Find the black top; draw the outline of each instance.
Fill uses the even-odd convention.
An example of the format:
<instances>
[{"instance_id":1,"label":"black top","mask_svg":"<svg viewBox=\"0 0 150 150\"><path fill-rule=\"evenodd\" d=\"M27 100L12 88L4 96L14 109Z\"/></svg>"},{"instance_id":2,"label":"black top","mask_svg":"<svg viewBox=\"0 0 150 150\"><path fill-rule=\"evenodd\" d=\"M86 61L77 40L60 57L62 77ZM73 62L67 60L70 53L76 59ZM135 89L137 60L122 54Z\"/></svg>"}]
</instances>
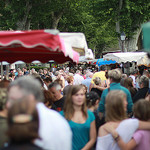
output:
<instances>
[{"instance_id":1,"label":"black top","mask_svg":"<svg viewBox=\"0 0 150 150\"><path fill-rule=\"evenodd\" d=\"M1 148L0 150L43 150L43 149L31 143L21 143L15 144L13 143L11 144L7 147Z\"/></svg>"},{"instance_id":2,"label":"black top","mask_svg":"<svg viewBox=\"0 0 150 150\"><path fill-rule=\"evenodd\" d=\"M139 89L139 91L137 91L137 92L133 98L133 103L137 102L139 99L144 98L145 98L145 97L148 92L149 88L148 87L144 87L144 88Z\"/></svg>"},{"instance_id":3,"label":"black top","mask_svg":"<svg viewBox=\"0 0 150 150\"><path fill-rule=\"evenodd\" d=\"M63 96L62 98L54 102L55 107L56 105L56 110L58 111L62 111L63 109L63 108L65 97Z\"/></svg>"}]
</instances>

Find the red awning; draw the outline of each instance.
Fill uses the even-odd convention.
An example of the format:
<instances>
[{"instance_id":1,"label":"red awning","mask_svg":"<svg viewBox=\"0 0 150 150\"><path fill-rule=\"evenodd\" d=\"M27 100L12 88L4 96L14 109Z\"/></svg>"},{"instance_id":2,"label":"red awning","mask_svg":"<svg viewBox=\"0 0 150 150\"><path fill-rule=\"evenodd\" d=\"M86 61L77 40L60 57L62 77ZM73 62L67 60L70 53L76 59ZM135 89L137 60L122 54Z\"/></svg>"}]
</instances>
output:
<instances>
[{"instance_id":1,"label":"red awning","mask_svg":"<svg viewBox=\"0 0 150 150\"><path fill-rule=\"evenodd\" d=\"M45 63L49 61L49 60L53 60L57 62L58 63L63 63L67 61L78 62L79 58L79 54L71 49L73 48L68 49L65 46L65 44L58 34L59 32L56 30L34 30L32 31L1 31L0 34L0 62L2 61L6 61L10 63L11 63L15 62L19 60L23 61L27 63L30 63L35 60L39 60L40 62Z\"/></svg>"}]
</instances>

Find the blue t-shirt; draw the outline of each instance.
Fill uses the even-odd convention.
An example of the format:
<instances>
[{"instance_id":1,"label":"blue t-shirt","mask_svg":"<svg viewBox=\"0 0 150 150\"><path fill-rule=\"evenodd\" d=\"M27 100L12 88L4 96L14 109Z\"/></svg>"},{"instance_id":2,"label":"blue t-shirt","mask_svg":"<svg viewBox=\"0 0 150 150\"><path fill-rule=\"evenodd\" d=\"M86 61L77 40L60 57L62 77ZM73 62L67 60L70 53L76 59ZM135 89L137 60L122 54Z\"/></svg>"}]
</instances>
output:
<instances>
[{"instance_id":1,"label":"blue t-shirt","mask_svg":"<svg viewBox=\"0 0 150 150\"><path fill-rule=\"evenodd\" d=\"M73 134L72 145L73 143L72 147L72 150L81 150L86 144L89 141L90 137L90 127L91 123L95 120L95 115L94 117L93 111L92 113L89 109L88 111L88 117L86 121L84 121L86 122L82 124L71 121L73 120L68 121L69 124L71 128ZM64 112L62 111L59 113L63 116L64 116Z\"/></svg>"}]
</instances>

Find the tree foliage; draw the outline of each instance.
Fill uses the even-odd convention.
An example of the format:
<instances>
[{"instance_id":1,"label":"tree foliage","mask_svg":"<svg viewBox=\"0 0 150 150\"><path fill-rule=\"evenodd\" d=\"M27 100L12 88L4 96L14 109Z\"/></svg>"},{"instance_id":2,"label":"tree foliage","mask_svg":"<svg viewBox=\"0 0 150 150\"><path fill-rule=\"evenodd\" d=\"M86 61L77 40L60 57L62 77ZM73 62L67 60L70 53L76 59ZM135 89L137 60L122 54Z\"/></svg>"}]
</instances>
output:
<instances>
[{"instance_id":1,"label":"tree foliage","mask_svg":"<svg viewBox=\"0 0 150 150\"><path fill-rule=\"evenodd\" d=\"M89 48L96 50L96 55L98 56L100 52L104 50L109 47L111 47L117 43L121 31L124 31L129 39L132 39L134 34L135 34L136 30L140 28L142 23L150 20L150 0L62 0L35 0L37 1L29 0L0 0L0 30L20 30L37 29L56 28L63 32L83 32L86 36L88 43Z\"/></svg>"}]
</instances>

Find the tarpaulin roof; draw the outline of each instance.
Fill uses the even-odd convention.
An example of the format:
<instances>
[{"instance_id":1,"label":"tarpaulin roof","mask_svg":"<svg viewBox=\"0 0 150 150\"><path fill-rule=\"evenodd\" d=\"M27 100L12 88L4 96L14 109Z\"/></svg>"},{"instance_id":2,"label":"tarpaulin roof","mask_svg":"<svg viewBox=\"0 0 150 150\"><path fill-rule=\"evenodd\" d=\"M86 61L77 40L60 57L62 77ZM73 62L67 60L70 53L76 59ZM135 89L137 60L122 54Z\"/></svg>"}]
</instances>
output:
<instances>
[{"instance_id":1,"label":"tarpaulin roof","mask_svg":"<svg viewBox=\"0 0 150 150\"><path fill-rule=\"evenodd\" d=\"M103 56L104 59L107 60L113 60L117 62L118 63L134 62L137 62L137 65L144 64L148 64L146 65L150 64L150 60L148 59L147 54L146 52L125 52L123 53L109 53Z\"/></svg>"},{"instance_id":2,"label":"tarpaulin roof","mask_svg":"<svg viewBox=\"0 0 150 150\"><path fill-rule=\"evenodd\" d=\"M79 33L71 32L62 32L58 34L61 36L60 37L64 39L65 42L70 44L75 51L79 52L81 56L87 55L86 54L88 51L88 47L86 39L84 33L77 32Z\"/></svg>"},{"instance_id":3,"label":"tarpaulin roof","mask_svg":"<svg viewBox=\"0 0 150 150\"><path fill-rule=\"evenodd\" d=\"M118 63L116 61L110 60L105 60L102 58L101 58L97 60L96 65L100 66L104 65L108 65Z\"/></svg>"},{"instance_id":4,"label":"tarpaulin roof","mask_svg":"<svg viewBox=\"0 0 150 150\"><path fill-rule=\"evenodd\" d=\"M15 62L19 60L29 63L35 60L39 60L40 62L45 63L49 61L49 60L53 60L57 62L58 63L63 63L67 61L69 61L78 62L79 56L79 54L72 49L71 46L66 45L64 41L60 37L58 34L58 30L33 30L31 31L1 31L0 34L0 62L2 61L6 61L10 63L11 63Z\"/></svg>"}]
</instances>

